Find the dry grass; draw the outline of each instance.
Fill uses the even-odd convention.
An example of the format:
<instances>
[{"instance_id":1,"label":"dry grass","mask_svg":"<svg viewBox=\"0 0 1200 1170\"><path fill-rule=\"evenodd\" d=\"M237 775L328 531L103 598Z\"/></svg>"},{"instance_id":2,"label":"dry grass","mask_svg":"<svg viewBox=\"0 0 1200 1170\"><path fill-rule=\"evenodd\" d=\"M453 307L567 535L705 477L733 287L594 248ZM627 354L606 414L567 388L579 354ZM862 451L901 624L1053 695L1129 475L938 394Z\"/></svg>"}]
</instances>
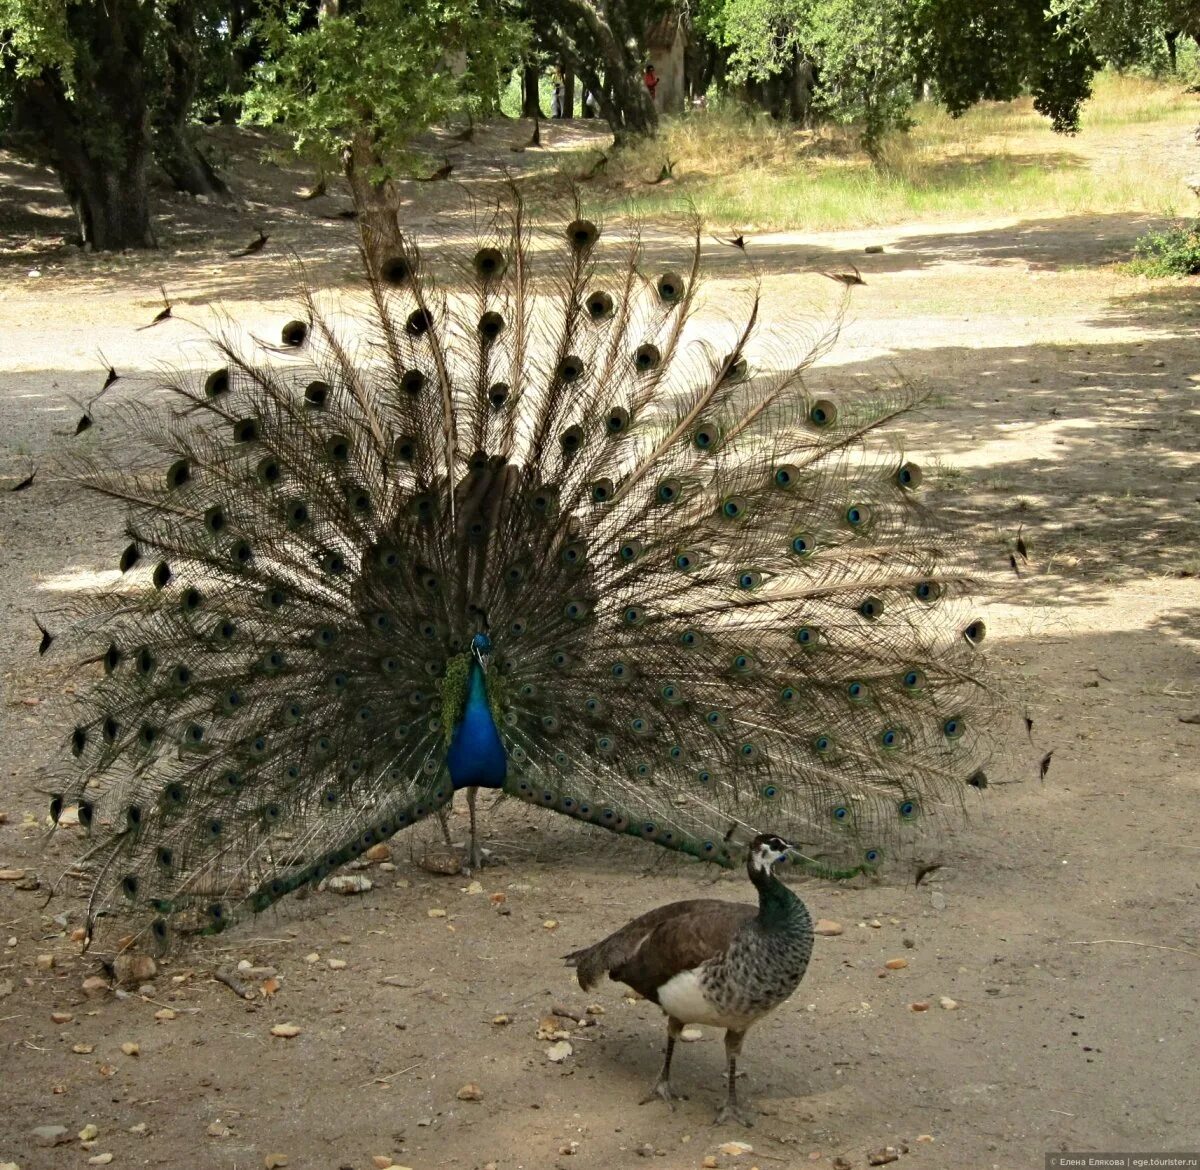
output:
<instances>
[{"instance_id":1,"label":"dry grass","mask_svg":"<svg viewBox=\"0 0 1200 1170\"><path fill-rule=\"evenodd\" d=\"M979 105L957 120L934 106L918 106L914 130L891 137L873 164L843 131L800 131L739 109L724 107L668 122L660 138L614 157L603 180L586 188L592 204L605 210L658 217L684 215L693 205L710 224L746 230L831 229L949 216L967 217L997 214L1134 212L1172 215L1185 195L1180 158L1128 147L1130 127L1186 127L1200 121L1200 100L1182 88L1131 76L1102 75L1083 115L1083 132L1073 139L1055 135L1028 99ZM675 161L675 180L658 185L649 184L667 158ZM585 170L590 159L581 156L568 161L566 170Z\"/></svg>"}]
</instances>

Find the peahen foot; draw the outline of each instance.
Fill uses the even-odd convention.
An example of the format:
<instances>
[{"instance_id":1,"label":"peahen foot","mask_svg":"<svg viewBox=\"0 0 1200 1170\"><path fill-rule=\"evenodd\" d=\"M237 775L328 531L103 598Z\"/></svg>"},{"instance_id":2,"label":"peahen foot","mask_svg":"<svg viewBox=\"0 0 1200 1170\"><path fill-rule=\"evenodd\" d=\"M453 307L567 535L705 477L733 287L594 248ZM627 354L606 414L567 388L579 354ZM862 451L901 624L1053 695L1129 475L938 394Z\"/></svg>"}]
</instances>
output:
<instances>
[{"instance_id":1,"label":"peahen foot","mask_svg":"<svg viewBox=\"0 0 1200 1170\"><path fill-rule=\"evenodd\" d=\"M646 1096L640 1100L639 1104L647 1104L659 1099L666 1103L670 1109L674 1112L676 1100L687 1100L686 1095L676 1093L672 1088L668 1080L659 1078Z\"/></svg>"},{"instance_id":2,"label":"peahen foot","mask_svg":"<svg viewBox=\"0 0 1200 1170\"><path fill-rule=\"evenodd\" d=\"M713 1125L723 1125L735 1121L748 1128L752 1128L755 1124L756 1119L753 1111L742 1106L735 1100L726 1100L718 1110L714 1119Z\"/></svg>"}]
</instances>

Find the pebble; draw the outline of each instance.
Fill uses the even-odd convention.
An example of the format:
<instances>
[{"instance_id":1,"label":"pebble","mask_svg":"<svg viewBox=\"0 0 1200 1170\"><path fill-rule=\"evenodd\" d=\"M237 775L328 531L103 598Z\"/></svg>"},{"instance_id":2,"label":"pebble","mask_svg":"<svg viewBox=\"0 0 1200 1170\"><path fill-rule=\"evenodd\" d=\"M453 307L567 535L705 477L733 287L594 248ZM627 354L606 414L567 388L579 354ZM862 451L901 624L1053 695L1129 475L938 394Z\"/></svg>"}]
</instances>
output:
<instances>
[{"instance_id":1,"label":"pebble","mask_svg":"<svg viewBox=\"0 0 1200 1170\"><path fill-rule=\"evenodd\" d=\"M48 971L53 969L55 965L55 957L51 954L39 954L34 961L37 969L43 971Z\"/></svg>"},{"instance_id":2,"label":"pebble","mask_svg":"<svg viewBox=\"0 0 1200 1170\"><path fill-rule=\"evenodd\" d=\"M928 1011L930 1004L925 1001L917 1001L909 1004L909 1007L911 1011L919 1013Z\"/></svg>"},{"instance_id":3,"label":"pebble","mask_svg":"<svg viewBox=\"0 0 1200 1170\"><path fill-rule=\"evenodd\" d=\"M506 903L507 899L506 893L502 892L495 892L489 895L489 902L494 906L500 906Z\"/></svg>"},{"instance_id":4,"label":"pebble","mask_svg":"<svg viewBox=\"0 0 1200 1170\"><path fill-rule=\"evenodd\" d=\"M695 1042L701 1040L703 1035L701 1028L694 1026L688 1026L683 1028L680 1034L680 1039L685 1042Z\"/></svg>"},{"instance_id":5,"label":"pebble","mask_svg":"<svg viewBox=\"0 0 1200 1170\"><path fill-rule=\"evenodd\" d=\"M347 968L347 960L332 958L328 960L328 967L332 970L343 970Z\"/></svg>"},{"instance_id":6,"label":"pebble","mask_svg":"<svg viewBox=\"0 0 1200 1170\"><path fill-rule=\"evenodd\" d=\"M278 1153L269 1153L264 1159L265 1170L279 1170L289 1164L289 1159L287 1155Z\"/></svg>"},{"instance_id":7,"label":"pebble","mask_svg":"<svg viewBox=\"0 0 1200 1170\"><path fill-rule=\"evenodd\" d=\"M957 1001L950 997L946 996L939 997L939 1006L943 1009L949 1011L957 1010L959 1005Z\"/></svg>"},{"instance_id":8,"label":"pebble","mask_svg":"<svg viewBox=\"0 0 1200 1170\"><path fill-rule=\"evenodd\" d=\"M84 994L90 998L106 994L110 990L110 986L107 980L99 976L90 976L83 980L81 987Z\"/></svg>"},{"instance_id":9,"label":"pebble","mask_svg":"<svg viewBox=\"0 0 1200 1170\"><path fill-rule=\"evenodd\" d=\"M427 910L427 917L434 919L447 917L447 913L445 909L441 908L431 908Z\"/></svg>"},{"instance_id":10,"label":"pebble","mask_svg":"<svg viewBox=\"0 0 1200 1170\"><path fill-rule=\"evenodd\" d=\"M930 1143L935 1140L932 1134L919 1134L915 1140L919 1143Z\"/></svg>"},{"instance_id":11,"label":"pebble","mask_svg":"<svg viewBox=\"0 0 1200 1170\"><path fill-rule=\"evenodd\" d=\"M109 1164L114 1160L114 1155L110 1152L105 1152L88 1158L88 1164L100 1166Z\"/></svg>"},{"instance_id":12,"label":"pebble","mask_svg":"<svg viewBox=\"0 0 1200 1170\"><path fill-rule=\"evenodd\" d=\"M125 953L117 956L113 968L118 984L125 986L136 986L156 977L158 970L155 960L150 955L132 954Z\"/></svg>"},{"instance_id":13,"label":"pebble","mask_svg":"<svg viewBox=\"0 0 1200 1170\"><path fill-rule=\"evenodd\" d=\"M74 1018L72 1013L60 1011L50 1013L51 1021L56 1024L65 1024L71 1022Z\"/></svg>"},{"instance_id":14,"label":"pebble","mask_svg":"<svg viewBox=\"0 0 1200 1170\"><path fill-rule=\"evenodd\" d=\"M88 1123L77 1135L78 1139L83 1142L87 1142L94 1141L99 1135L99 1128L93 1123Z\"/></svg>"},{"instance_id":15,"label":"pebble","mask_svg":"<svg viewBox=\"0 0 1200 1170\"><path fill-rule=\"evenodd\" d=\"M885 1165L898 1160L902 1153L906 1152L907 1147L893 1147L889 1146L867 1154L868 1165L875 1166Z\"/></svg>"},{"instance_id":16,"label":"pebble","mask_svg":"<svg viewBox=\"0 0 1200 1170\"><path fill-rule=\"evenodd\" d=\"M171 1021L177 1019L177 1014L173 1009L167 1008L163 1008L154 1013L154 1019L161 1021Z\"/></svg>"},{"instance_id":17,"label":"pebble","mask_svg":"<svg viewBox=\"0 0 1200 1170\"><path fill-rule=\"evenodd\" d=\"M543 928L547 930L556 930L559 924L556 919L548 919L542 922Z\"/></svg>"},{"instance_id":18,"label":"pebble","mask_svg":"<svg viewBox=\"0 0 1200 1170\"><path fill-rule=\"evenodd\" d=\"M718 1159L713 1155L706 1155L702 1161L701 1166L706 1170L715 1170L719 1164Z\"/></svg>"},{"instance_id":19,"label":"pebble","mask_svg":"<svg viewBox=\"0 0 1200 1170\"><path fill-rule=\"evenodd\" d=\"M904 958L894 958L886 961L885 966L888 970L900 970L908 967L908 960Z\"/></svg>"},{"instance_id":20,"label":"pebble","mask_svg":"<svg viewBox=\"0 0 1200 1170\"><path fill-rule=\"evenodd\" d=\"M372 1159L373 1166L378 1170L388 1170L393 1164L393 1158L383 1155L374 1155Z\"/></svg>"},{"instance_id":21,"label":"pebble","mask_svg":"<svg viewBox=\"0 0 1200 1170\"><path fill-rule=\"evenodd\" d=\"M843 925L833 920L825 919L818 919L814 926L814 933L819 936L824 936L828 937L841 935L844 931Z\"/></svg>"},{"instance_id":22,"label":"pebble","mask_svg":"<svg viewBox=\"0 0 1200 1170\"><path fill-rule=\"evenodd\" d=\"M128 1132L136 1136L145 1136L148 1129L147 1123L143 1122L138 1123L129 1127Z\"/></svg>"},{"instance_id":23,"label":"pebble","mask_svg":"<svg viewBox=\"0 0 1200 1170\"><path fill-rule=\"evenodd\" d=\"M868 922L868 926L873 929L882 929L882 922L878 919L873 919Z\"/></svg>"},{"instance_id":24,"label":"pebble","mask_svg":"<svg viewBox=\"0 0 1200 1170\"><path fill-rule=\"evenodd\" d=\"M1152 363L1153 368L1163 368L1165 365L1165 361L1162 359L1155 359Z\"/></svg>"},{"instance_id":25,"label":"pebble","mask_svg":"<svg viewBox=\"0 0 1200 1170\"><path fill-rule=\"evenodd\" d=\"M753 1153L753 1148L749 1143L738 1141L730 1141L724 1143L717 1148L719 1153L735 1157Z\"/></svg>"},{"instance_id":26,"label":"pebble","mask_svg":"<svg viewBox=\"0 0 1200 1170\"><path fill-rule=\"evenodd\" d=\"M478 895L484 893L484 888L481 882L477 881L472 881L465 889L465 893L469 895Z\"/></svg>"},{"instance_id":27,"label":"pebble","mask_svg":"<svg viewBox=\"0 0 1200 1170\"><path fill-rule=\"evenodd\" d=\"M208 1136L216 1138L223 1138L231 1136L232 1130L228 1127L219 1119L210 1123L205 1132Z\"/></svg>"},{"instance_id":28,"label":"pebble","mask_svg":"<svg viewBox=\"0 0 1200 1170\"><path fill-rule=\"evenodd\" d=\"M135 1042L126 1042L121 1044L121 1051L126 1055L130 1057L136 1057L140 1055L140 1046Z\"/></svg>"},{"instance_id":29,"label":"pebble","mask_svg":"<svg viewBox=\"0 0 1200 1170\"><path fill-rule=\"evenodd\" d=\"M304 956L304 962L311 964L319 962L320 958L319 952L314 951Z\"/></svg>"},{"instance_id":30,"label":"pebble","mask_svg":"<svg viewBox=\"0 0 1200 1170\"><path fill-rule=\"evenodd\" d=\"M346 896L350 896L365 893L373 889L373 882L363 874L341 874L327 879L327 888L332 892Z\"/></svg>"},{"instance_id":31,"label":"pebble","mask_svg":"<svg viewBox=\"0 0 1200 1170\"><path fill-rule=\"evenodd\" d=\"M293 1038L301 1034L302 1030L298 1025L288 1022L273 1025L270 1030L270 1034L275 1037L284 1038Z\"/></svg>"},{"instance_id":32,"label":"pebble","mask_svg":"<svg viewBox=\"0 0 1200 1170\"><path fill-rule=\"evenodd\" d=\"M72 1050L75 1054L86 1055L90 1054L94 1052L94 1045L85 1043L78 1043L72 1046Z\"/></svg>"},{"instance_id":33,"label":"pebble","mask_svg":"<svg viewBox=\"0 0 1200 1170\"><path fill-rule=\"evenodd\" d=\"M832 1170L852 1170L852 1163L848 1160L841 1156L837 1156L832 1159Z\"/></svg>"},{"instance_id":34,"label":"pebble","mask_svg":"<svg viewBox=\"0 0 1200 1170\"><path fill-rule=\"evenodd\" d=\"M22 869L8 868L0 869L0 881L18 881L24 878L26 872Z\"/></svg>"},{"instance_id":35,"label":"pebble","mask_svg":"<svg viewBox=\"0 0 1200 1170\"><path fill-rule=\"evenodd\" d=\"M573 1140L560 1146L558 1151L560 1155L569 1156L576 1153L580 1145L578 1141Z\"/></svg>"},{"instance_id":36,"label":"pebble","mask_svg":"<svg viewBox=\"0 0 1200 1170\"><path fill-rule=\"evenodd\" d=\"M884 245L867 245L864 250L865 254L882 254L884 250Z\"/></svg>"},{"instance_id":37,"label":"pebble","mask_svg":"<svg viewBox=\"0 0 1200 1170\"><path fill-rule=\"evenodd\" d=\"M385 843L379 843L370 847L363 855L367 860L374 862L387 862L391 860L391 851L389 846Z\"/></svg>"},{"instance_id":38,"label":"pebble","mask_svg":"<svg viewBox=\"0 0 1200 1170\"><path fill-rule=\"evenodd\" d=\"M945 895L939 891L933 891L930 896L930 902L932 907L936 910L945 910L947 903Z\"/></svg>"},{"instance_id":39,"label":"pebble","mask_svg":"<svg viewBox=\"0 0 1200 1170\"><path fill-rule=\"evenodd\" d=\"M511 1017L505 1013L501 1013L492 1018L491 1023L496 1026L507 1026L511 1021Z\"/></svg>"},{"instance_id":40,"label":"pebble","mask_svg":"<svg viewBox=\"0 0 1200 1170\"><path fill-rule=\"evenodd\" d=\"M586 1014L596 1016L604 1015L605 1011L604 1007L598 1003L587 1004L585 1011Z\"/></svg>"},{"instance_id":41,"label":"pebble","mask_svg":"<svg viewBox=\"0 0 1200 1170\"><path fill-rule=\"evenodd\" d=\"M44 1147L51 1147L68 1142L72 1140L69 1130L65 1126L57 1125L47 1125L34 1128L31 1132L32 1136L37 1144Z\"/></svg>"},{"instance_id":42,"label":"pebble","mask_svg":"<svg viewBox=\"0 0 1200 1170\"><path fill-rule=\"evenodd\" d=\"M483 1100L483 1092L479 1085L472 1082L469 1082L461 1087L456 1094L457 1099L463 1101L477 1102Z\"/></svg>"},{"instance_id":43,"label":"pebble","mask_svg":"<svg viewBox=\"0 0 1200 1170\"><path fill-rule=\"evenodd\" d=\"M546 1056L551 1062L560 1063L564 1061L573 1054L573 1047L567 1040L562 1040L549 1047L546 1051Z\"/></svg>"}]
</instances>

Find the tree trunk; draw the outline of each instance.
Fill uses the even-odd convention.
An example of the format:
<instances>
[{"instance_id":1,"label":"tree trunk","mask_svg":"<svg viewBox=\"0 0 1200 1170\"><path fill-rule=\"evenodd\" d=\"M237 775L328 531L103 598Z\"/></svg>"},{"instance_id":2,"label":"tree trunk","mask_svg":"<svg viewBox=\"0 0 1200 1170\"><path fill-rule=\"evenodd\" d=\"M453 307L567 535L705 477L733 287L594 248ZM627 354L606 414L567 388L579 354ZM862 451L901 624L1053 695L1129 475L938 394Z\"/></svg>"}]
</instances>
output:
<instances>
[{"instance_id":1,"label":"tree trunk","mask_svg":"<svg viewBox=\"0 0 1200 1170\"><path fill-rule=\"evenodd\" d=\"M151 14L136 0L107 0L106 5L69 5L66 10L67 32L78 51L69 94L58 71L49 70L20 83L19 98L29 125L54 168L75 214L80 238L84 244L103 251L156 246L150 218L147 175L150 153L148 106L144 67Z\"/></svg>"},{"instance_id":2,"label":"tree trunk","mask_svg":"<svg viewBox=\"0 0 1200 1170\"><path fill-rule=\"evenodd\" d=\"M166 49L167 67L160 110L157 115L154 136L155 158L179 190L229 203L232 198L229 189L202 153L194 138L189 118L197 87L197 69L195 35L196 16L193 3L177 0L167 15Z\"/></svg>"},{"instance_id":3,"label":"tree trunk","mask_svg":"<svg viewBox=\"0 0 1200 1170\"><path fill-rule=\"evenodd\" d=\"M545 118L540 107L540 94L539 89L540 71L536 65L526 64L522 68L522 90L523 94L522 111L522 116L529 118Z\"/></svg>"},{"instance_id":4,"label":"tree trunk","mask_svg":"<svg viewBox=\"0 0 1200 1170\"><path fill-rule=\"evenodd\" d=\"M396 212L402 201L392 179L373 181L370 176L372 171L382 169L382 161L377 147L375 132L364 126L355 132L350 146L343 151L342 163L358 214L358 225L365 254L374 271L378 272L382 262L401 253L403 249L403 239Z\"/></svg>"},{"instance_id":5,"label":"tree trunk","mask_svg":"<svg viewBox=\"0 0 1200 1170\"><path fill-rule=\"evenodd\" d=\"M576 83L574 72L569 68L563 68L563 92L562 117L571 119L574 115Z\"/></svg>"}]
</instances>

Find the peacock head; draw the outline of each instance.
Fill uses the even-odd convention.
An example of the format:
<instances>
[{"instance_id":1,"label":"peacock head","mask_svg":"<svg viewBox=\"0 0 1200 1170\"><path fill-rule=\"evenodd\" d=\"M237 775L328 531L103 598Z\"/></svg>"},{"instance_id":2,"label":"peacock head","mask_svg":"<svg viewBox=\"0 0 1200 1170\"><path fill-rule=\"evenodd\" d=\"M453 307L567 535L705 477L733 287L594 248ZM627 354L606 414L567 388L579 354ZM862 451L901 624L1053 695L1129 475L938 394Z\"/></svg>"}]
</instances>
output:
<instances>
[{"instance_id":1,"label":"peacock head","mask_svg":"<svg viewBox=\"0 0 1200 1170\"><path fill-rule=\"evenodd\" d=\"M795 851L793 846L779 836L772 834L759 834L751 843L748 854L748 862L752 871L763 872L770 872L775 865L786 859L789 854Z\"/></svg>"},{"instance_id":2,"label":"peacock head","mask_svg":"<svg viewBox=\"0 0 1200 1170\"><path fill-rule=\"evenodd\" d=\"M485 633L479 632L474 635L472 639L471 646L472 653L476 660L482 665L486 665L487 656L492 652L492 644L490 639Z\"/></svg>"}]
</instances>

